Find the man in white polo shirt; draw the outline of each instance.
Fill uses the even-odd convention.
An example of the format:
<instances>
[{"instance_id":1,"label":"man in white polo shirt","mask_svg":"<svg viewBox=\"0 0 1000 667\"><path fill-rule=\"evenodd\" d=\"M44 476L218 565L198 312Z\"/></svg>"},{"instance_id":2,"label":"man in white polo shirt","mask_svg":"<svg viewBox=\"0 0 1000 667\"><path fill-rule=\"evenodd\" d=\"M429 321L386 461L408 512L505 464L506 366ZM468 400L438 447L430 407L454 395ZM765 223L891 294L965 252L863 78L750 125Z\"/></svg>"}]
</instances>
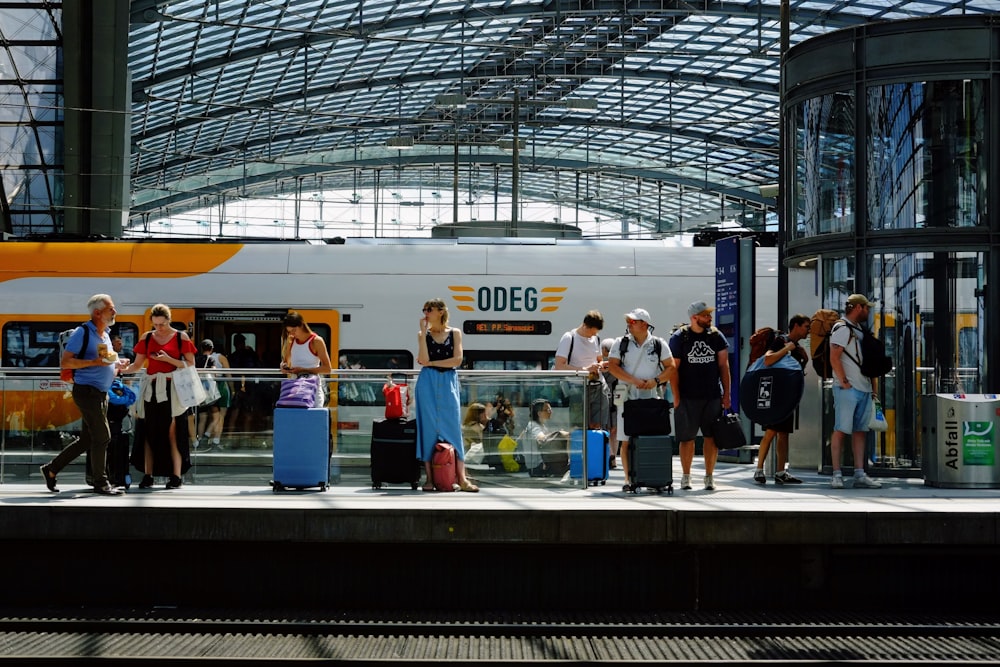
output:
<instances>
[{"instance_id":1,"label":"man in white polo shirt","mask_svg":"<svg viewBox=\"0 0 1000 667\"><path fill-rule=\"evenodd\" d=\"M614 343L609 356L608 369L619 381L616 390L616 402L618 406L618 437L621 442L621 458L626 481L630 480L628 457L628 434L625 428L622 406L625 400L658 397L658 387L669 382L672 388L676 406L678 394L677 374L669 346L663 339L652 335L653 326L648 312L641 308L637 308L625 315L628 333Z\"/></svg>"}]
</instances>

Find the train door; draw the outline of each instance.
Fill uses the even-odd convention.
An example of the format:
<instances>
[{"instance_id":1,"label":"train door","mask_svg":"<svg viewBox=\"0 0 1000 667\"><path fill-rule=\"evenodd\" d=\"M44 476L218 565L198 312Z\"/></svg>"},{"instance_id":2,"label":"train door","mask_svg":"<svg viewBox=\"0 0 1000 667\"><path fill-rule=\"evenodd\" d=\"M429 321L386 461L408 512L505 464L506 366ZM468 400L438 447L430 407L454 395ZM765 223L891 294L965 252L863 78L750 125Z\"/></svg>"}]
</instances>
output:
<instances>
[{"instance_id":1,"label":"train door","mask_svg":"<svg viewBox=\"0 0 1000 667\"><path fill-rule=\"evenodd\" d=\"M224 355L233 369L278 369L281 359L281 347L284 330L282 322L289 309L285 308L245 310L227 309L185 309L180 312L190 316L192 338L197 342L208 339L213 342L214 350ZM249 372L232 375L233 402L226 419L226 430L231 433L257 433L271 429L274 404L278 396L280 377ZM298 310L314 332L325 340L332 360L336 358L336 351L339 345L339 312L332 310Z\"/></svg>"}]
</instances>

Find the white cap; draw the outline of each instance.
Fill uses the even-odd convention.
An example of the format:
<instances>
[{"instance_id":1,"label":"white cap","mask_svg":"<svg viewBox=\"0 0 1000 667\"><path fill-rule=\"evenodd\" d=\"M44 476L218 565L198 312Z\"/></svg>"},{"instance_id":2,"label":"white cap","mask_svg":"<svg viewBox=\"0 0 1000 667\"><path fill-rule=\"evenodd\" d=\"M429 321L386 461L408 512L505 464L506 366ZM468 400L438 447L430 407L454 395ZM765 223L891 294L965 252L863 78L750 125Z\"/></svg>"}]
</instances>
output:
<instances>
[{"instance_id":1,"label":"white cap","mask_svg":"<svg viewBox=\"0 0 1000 667\"><path fill-rule=\"evenodd\" d=\"M644 321L648 324L652 324L649 313L645 309L639 308L635 308L624 316L626 320Z\"/></svg>"}]
</instances>

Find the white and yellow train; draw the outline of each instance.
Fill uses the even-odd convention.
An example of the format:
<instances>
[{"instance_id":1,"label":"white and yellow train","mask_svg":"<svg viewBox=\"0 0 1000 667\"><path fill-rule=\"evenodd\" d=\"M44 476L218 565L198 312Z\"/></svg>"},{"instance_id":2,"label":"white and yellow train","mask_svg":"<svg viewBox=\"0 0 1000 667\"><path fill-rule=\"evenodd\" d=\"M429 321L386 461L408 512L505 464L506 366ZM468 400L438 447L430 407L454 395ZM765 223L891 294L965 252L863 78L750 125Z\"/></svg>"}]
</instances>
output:
<instances>
[{"instance_id":1,"label":"white and yellow train","mask_svg":"<svg viewBox=\"0 0 1000 667\"><path fill-rule=\"evenodd\" d=\"M302 313L315 331L326 339L336 364L374 368L413 368L421 306L428 298L441 297L449 304L451 324L463 330L467 369L550 369L561 334L579 325L586 311L597 308L606 316L603 336L619 336L624 330L623 314L638 305L649 310L662 336L675 324L686 321L686 306L695 300L715 301L715 249L678 247L661 240L612 241L550 240L427 240L349 239L343 244L212 242L107 242L0 241L0 367L41 368L58 366L58 333L86 319L85 303L93 293L110 293L118 309L118 325L126 353L150 327L149 308L158 302L171 306L175 326L184 327L194 340L213 339L217 350L230 354L235 336L242 335L265 369L279 366L281 318L290 308ZM757 249L757 326L776 324L777 254L773 248ZM53 391L50 407L32 406L28 428L50 428L73 420L74 406ZM7 415L19 397L5 390Z\"/></svg>"}]
</instances>

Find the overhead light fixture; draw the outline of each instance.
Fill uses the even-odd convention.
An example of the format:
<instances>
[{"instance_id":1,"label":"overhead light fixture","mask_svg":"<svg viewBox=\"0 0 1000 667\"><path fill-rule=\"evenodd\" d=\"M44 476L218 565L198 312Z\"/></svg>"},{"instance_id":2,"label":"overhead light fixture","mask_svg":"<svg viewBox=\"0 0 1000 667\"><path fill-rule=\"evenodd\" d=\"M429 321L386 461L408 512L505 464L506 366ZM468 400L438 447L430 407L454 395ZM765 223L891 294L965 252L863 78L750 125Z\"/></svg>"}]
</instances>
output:
<instances>
[{"instance_id":1,"label":"overhead light fixture","mask_svg":"<svg viewBox=\"0 0 1000 667\"><path fill-rule=\"evenodd\" d=\"M509 139L501 139L497 141L498 147L503 150L513 150L514 144L513 140ZM523 139L518 139L517 145L519 150L524 150L526 147L526 141Z\"/></svg>"},{"instance_id":2,"label":"overhead light fixture","mask_svg":"<svg viewBox=\"0 0 1000 667\"><path fill-rule=\"evenodd\" d=\"M768 184L764 185L759 185L759 192L762 197L774 198L777 197L779 189L779 184Z\"/></svg>"},{"instance_id":3,"label":"overhead light fixture","mask_svg":"<svg viewBox=\"0 0 1000 667\"><path fill-rule=\"evenodd\" d=\"M403 149L413 148L414 144L414 139L411 137L391 137L386 141L386 146L390 148Z\"/></svg>"},{"instance_id":4,"label":"overhead light fixture","mask_svg":"<svg viewBox=\"0 0 1000 667\"><path fill-rule=\"evenodd\" d=\"M441 107L455 108L459 109L466 108L468 101L467 97L462 94L442 94L435 97L435 105Z\"/></svg>"}]
</instances>

